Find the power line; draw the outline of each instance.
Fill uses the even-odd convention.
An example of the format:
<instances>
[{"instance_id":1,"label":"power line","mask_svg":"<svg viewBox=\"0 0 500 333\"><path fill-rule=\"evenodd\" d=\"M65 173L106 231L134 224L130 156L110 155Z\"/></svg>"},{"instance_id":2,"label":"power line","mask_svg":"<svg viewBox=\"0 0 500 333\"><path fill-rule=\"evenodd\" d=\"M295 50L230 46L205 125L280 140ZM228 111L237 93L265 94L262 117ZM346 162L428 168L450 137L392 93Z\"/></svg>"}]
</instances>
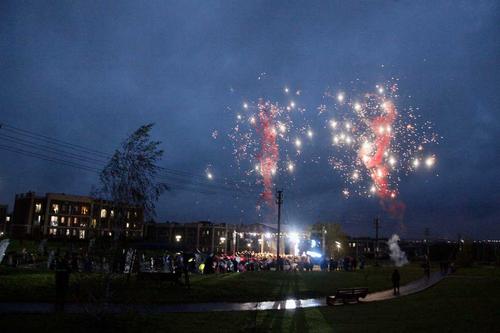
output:
<instances>
[{"instance_id":1,"label":"power line","mask_svg":"<svg viewBox=\"0 0 500 333\"><path fill-rule=\"evenodd\" d=\"M81 170L100 173L99 169L95 167L95 163L90 163L93 161L100 163L105 163L104 159L97 159L89 157L83 157L74 153L62 150L58 147L52 147L44 145L38 145L31 141L14 137L0 132L0 138L13 143L19 145L32 149L36 149L38 151L30 151L16 147L1 145L1 149L20 154L25 156L32 157L66 166L77 168ZM155 177L161 180L164 180L176 189L181 189L206 194L216 194L217 190L234 193L238 192L239 196L255 195L255 193L242 190L238 188L232 188L225 186L192 180L188 181L183 176L167 174L163 176L160 174ZM40 150L53 154L58 154L58 157L49 156L39 153ZM54 144L52 141L50 144Z\"/></svg>"},{"instance_id":2,"label":"power line","mask_svg":"<svg viewBox=\"0 0 500 333\"><path fill-rule=\"evenodd\" d=\"M58 165L67 166L90 172L97 174L100 174L100 170L96 168L89 167L84 165L60 159L48 157L44 155L29 151L21 149L3 145L0 144L0 149L3 150L12 152L21 155L29 157L33 157L42 160L54 163ZM209 189L196 186L198 185L194 185L183 183L177 183L173 182L169 185L175 185L174 189L181 191L195 192L195 193L211 195L218 194L216 191ZM231 194L229 193L221 193L224 194Z\"/></svg>"},{"instance_id":3,"label":"power line","mask_svg":"<svg viewBox=\"0 0 500 333\"><path fill-rule=\"evenodd\" d=\"M111 154L96 150L66 141L58 139L41 134L31 131L23 129L18 128L8 124L2 123L0 125L0 129L2 128L13 131L19 135L24 135L30 137L34 139L45 141L50 144L55 144L63 146L67 148L93 154L99 155L107 160L111 158L112 154ZM160 169L167 173L181 176L201 178L202 180L206 180L206 177L202 175L174 169L160 166L156 166ZM229 183L237 184L241 184L241 182L226 179L225 181Z\"/></svg>"}]
</instances>

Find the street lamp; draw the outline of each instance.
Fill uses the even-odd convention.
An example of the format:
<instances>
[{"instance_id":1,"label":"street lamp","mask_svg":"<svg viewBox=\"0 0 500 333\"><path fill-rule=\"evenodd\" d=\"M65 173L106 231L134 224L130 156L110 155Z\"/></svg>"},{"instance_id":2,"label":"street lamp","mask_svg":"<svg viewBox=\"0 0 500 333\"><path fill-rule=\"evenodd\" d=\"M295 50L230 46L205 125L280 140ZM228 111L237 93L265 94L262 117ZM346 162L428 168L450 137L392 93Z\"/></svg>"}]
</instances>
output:
<instances>
[{"instance_id":1,"label":"street lamp","mask_svg":"<svg viewBox=\"0 0 500 333\"><path fill-rule=\"evenodd\" d=\"M180 242L182 238L182 236L180 235L175 235L176 242Z\"/></svg>"}]
</instances>

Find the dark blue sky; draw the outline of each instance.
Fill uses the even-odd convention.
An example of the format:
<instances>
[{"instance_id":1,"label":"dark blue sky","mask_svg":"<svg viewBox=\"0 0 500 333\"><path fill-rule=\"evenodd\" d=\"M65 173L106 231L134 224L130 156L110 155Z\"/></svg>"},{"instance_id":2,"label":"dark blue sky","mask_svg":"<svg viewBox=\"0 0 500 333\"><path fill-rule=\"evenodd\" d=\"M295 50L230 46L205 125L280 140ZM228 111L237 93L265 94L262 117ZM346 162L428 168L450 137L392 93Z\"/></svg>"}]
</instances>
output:
<instances>
[{"instance_id":1,"label":"dark blue sky","mask_svg":"<svg viewBox=\"0 0 500 333\"><path fill-rule=\"evenodd\" d=\"M203 173L207 164L212 164L218 176L238 177L232 154L210 136L215 128L223 133L234 123L234 115L225 111L228 106L238 105L245 98L257 99L262 93L262 85L257 78L264 71L278 90L285 85L303 90L302 103L311 110L318 106L326 87L345 87L357 79L369 86L398 77L402 95L409 96L423 118L432 121L443 140L434 150L439 160L434 173L418 173L403 178L400 185L401 197L407 207L403 221L393 220L382 211L377 200L357 197L346 200L341 196L342 180L327 164L300 172L291 189L295 195L285 197L285 217L288 223L298 225L324 220L340 222L350 233L372 234L372 218L376 213L384 217L384 235L394 230L410 237L422 237L424 228L429 227L433 236L455 238L458 232L473 237L500 237L500 59L500 14L498 1L336 1L307 3L288 1L154 1L146 3L134 1L74 1L68 2L22 1L1 1L0 9L0 121L25 129L106 151L112 151L126 135L143 123L156 122L154 133L165 149L164 166L194 173ZM0 201L11 204L15 193L29 190L87 194L97 178L94 174L2 151L0 155ZM206 195L173 189L160 199L158 213L159 220L182 220L207 219L229 222L258 222L255 211L256 199L236 200L232 196Z\"/></svg>"}]
</instances>

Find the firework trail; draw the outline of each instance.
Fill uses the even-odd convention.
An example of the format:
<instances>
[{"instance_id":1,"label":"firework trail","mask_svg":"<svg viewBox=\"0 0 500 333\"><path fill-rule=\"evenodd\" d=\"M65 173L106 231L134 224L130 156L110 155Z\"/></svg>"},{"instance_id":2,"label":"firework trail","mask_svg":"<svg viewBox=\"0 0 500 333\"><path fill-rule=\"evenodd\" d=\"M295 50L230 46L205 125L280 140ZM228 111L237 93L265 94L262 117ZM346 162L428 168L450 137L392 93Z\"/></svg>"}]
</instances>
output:
<instances>
[{"instance_id":1,"label":"firework trail","mask_svg":"<svg viewBox=\"0 0 500 333\"><path fill-rule=\"evenodd\" d=\"M261 195L263 200L270 206L273 204L273 175L276 173L279 156L279 147L277 142L276 117L279 113L279 109L274 105L260 101L258 105L258 121L254 123L256 130L260 135L260 139L261 149L257 156L259 162L263 185L264 189Z\"/></svg>"},{"instance_id":2,"label":"firework trail","mask_svg":"<svg viewBox=\"0 0 500 333\"><path fill-rule=\"evenodd\" d=\"M389 150L392 138L392 125L396 117L396 109L394 104L390 101L386 101L381 103L384 114L375 118L372 122L368 120L370 129L375 137L373 145L375 147L375 151L371 157L369 156L370 144L362 145L359 154L365 166L369 171L375 187L377 188L377 194L382 198L394 197L396 193L389 189L387 180L388 168L384 159L384 155Z\"/></svg>"}]
</instances>

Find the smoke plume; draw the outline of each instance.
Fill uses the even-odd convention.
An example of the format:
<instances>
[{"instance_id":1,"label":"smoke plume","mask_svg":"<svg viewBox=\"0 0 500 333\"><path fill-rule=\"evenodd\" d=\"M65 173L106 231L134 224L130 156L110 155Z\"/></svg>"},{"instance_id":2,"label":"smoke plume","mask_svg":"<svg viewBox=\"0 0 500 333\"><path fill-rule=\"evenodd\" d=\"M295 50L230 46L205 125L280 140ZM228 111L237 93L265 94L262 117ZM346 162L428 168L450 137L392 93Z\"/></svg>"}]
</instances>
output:
<instances>
[{"instance_id":1,"label":"smoke plume","mask_svg":"<svg viewBox=\"0 0 500 333\"><path fill-rule=\"evenodd\" d=\"M401 250L398 243L400 239L400 238L397 234L393 234L391 238L388 241L388 245L390 252L390 257L394 262L397 267L401 267L408 263L408 260L406 256L406 253Z\"/></svg>"}]
</instances>

